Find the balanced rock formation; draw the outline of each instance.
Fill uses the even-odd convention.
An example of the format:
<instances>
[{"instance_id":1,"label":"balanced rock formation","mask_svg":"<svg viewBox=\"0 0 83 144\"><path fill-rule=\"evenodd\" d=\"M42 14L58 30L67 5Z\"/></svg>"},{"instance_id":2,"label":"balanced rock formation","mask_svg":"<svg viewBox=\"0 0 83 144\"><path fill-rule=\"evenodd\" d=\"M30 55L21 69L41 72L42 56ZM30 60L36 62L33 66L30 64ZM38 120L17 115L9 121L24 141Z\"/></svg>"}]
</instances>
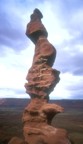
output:
<instances>
[{"instance_id":1,"label":"balanced rock formation","mask_svg":"<svg viewBox=\"0 0 83 144\"><path fill-rule=\"evenodd\" d=\"M24 126L23 130L25 141L28 144L70 144L69 140L68 139L66 130L62 129L58 129L51 126L51 122L53 117L58 113L63 112L63 108L61 106L54 104L52 104L48 103L49 99L49 95L53 90L56 85L59 81L60 80L59 76L60 72L57 70L52 68L54 62L56 57L56 50L54 47L47 39L48 34L46 29L42 23L41 20L43 17L42 13L37 9L34 9L33 14L32 13L30 22L27 25L26 34L31 40L35 45L35 51L32 65L26 77L27 83L25 83L26 92L30 95L31 99L30 103L29 104L25 109L23 115L23 122Z\"/></svg>"},{"instance_id":2,"label":"balanced rock formation","mask_svg":"<svg viewBox=\"0 0 83 144\"><path fill-rule=\"evenodd\" d=\"M35 9L33 14L31 16L31 20L29 24L27 26L26 35L34 42L35 46L35 53L33 59L32 67L30 69L26 78L28 82L28 83L25 84L26 91L31 97L32 98L38 97L39 98L44 98L48 99L50 93L53 89L59 80L59 74L60 72L56 70L51 68L54 62L56 55L56 51L54 47L54 46L51 45L47 39L47 35L48 35L46 30L41 21L42 16L43 17L41 13L38 9Z\"/></svg>"}]
</instances>

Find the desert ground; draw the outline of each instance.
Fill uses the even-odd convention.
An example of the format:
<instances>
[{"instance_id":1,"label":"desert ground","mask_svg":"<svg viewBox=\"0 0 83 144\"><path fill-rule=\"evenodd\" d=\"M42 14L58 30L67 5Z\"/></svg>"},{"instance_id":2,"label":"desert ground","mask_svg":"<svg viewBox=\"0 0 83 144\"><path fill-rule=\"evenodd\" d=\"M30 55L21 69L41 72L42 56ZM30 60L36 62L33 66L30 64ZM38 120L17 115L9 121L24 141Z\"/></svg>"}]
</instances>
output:
<instances>
[{"instance_id":1,"label":"desert ground","mask_svg":"<svg viewBox=\"0 0 83 144\"><path fill-rule=\"evenodd\" d=\"M27 104L29 101L30 100L18 99L1 99L0 102L0 144L7 144L8 142L12 137L17 136L22 138L23 136L22 130L23 126L22 121L22 115L24 108ZM52 102L60 105L64 107L64 112L57 115L53 118L52 123L53 126L59 128L65 128L68 132L70 140L71 138L72 143L77 144L83 144L83 100L60 100L54 101L56 100L52 101L50 102Z\"/></svg>"}]
</instances>

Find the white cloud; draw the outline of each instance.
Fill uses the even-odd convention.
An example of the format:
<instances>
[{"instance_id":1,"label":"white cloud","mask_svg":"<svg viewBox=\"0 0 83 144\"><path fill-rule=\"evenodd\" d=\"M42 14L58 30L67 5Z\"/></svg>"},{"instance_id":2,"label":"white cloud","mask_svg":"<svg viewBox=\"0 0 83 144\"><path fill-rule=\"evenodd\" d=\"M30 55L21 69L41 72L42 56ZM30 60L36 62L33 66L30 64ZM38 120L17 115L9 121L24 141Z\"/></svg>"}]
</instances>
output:
<instances>
[{"instance_id":1,"label":"white cloud","mask_svg":"<svg viewBox=\"0 0 83 144\"><path fill-rule=\"evenodd\" d=\"M11 98L13 94L14 96L14 91L11 90L14 89L24 89L24 85L26 76L28 71L31 66L32 62L33 54L34 51L33 44L29 43L31 44L27 46L30 46L24 50L23 49L20 53L19 51L19 54L16 54L15 51L9 48L5 48L4 47L5 51L4 57L1 57L0 60L0 88L9 89L11 88L12 89L8 91L6 90L0 91L1 94L0 95L2 95L2 91L4 96L9 95L11 94ZM15 95L17 98L16 94ZM25 91L24 92L25 94Z\"/></svg>"},{"instance_id":2,"label":"white cloud","mask_svg":"<svg viewBox=\"0 0 83 144\"><path fill-rule=\"evenodd\" d=\"M78 10L74 12L71 18L71 23L70 21L71 25L74 24L74 28L78 28L76 29L80 28L83 32L83 25L82 27L83 21L82 17L83 15L83 8L79 8L81 9L76 9Z\"/></svg>"},{"instance_id":3,"label":"white cloud","mask_svg":"<svg viewBox=\"0 0 83 144\"><path fill-rule=\"evenodd\" d=\"M57 53L56 62L55 60L54 68L59 68L62 72L60 76L61 78L60 82L57 85L54 90L50 95L51 98L60 98L71 98L77 94L82 93L83 91L77 88L77 92L74 88L78 85L80 86L80 82L83 86L82 82L82 78L83 77L72 74L72 72L75 66L73 60L74 62L75 54L76 56L79 52L83 52L83 45L81 44L72 44L72 40L73 42L77 36L79 36L81 31L83 31L83 21L82 16L83 10L81 9L76 10L78 11L72 11L70 17L65 4L59 3L62 1L50 1L44 0L46 1L40 2L38 1L34 3L34 1L28 1L21 3L19 2L21 1L11 0L8 1L7 0L3 8L7 18L12 26L13 29L16 28L25 33L26 26L30 19L30 16L33 11L34 8L37 7L41 10L44 16L42 20L48 32L48 38L50 42L54 45L56 45ZM30 67L31 66L34 52L34 47L35 47L29 40L27 47L26 46L25 42L28 42L28 37L27 40L23 39L20 36L20 41L18 40L15 42L18 43L17 47L2 46L3 50L3 54L0 58L0 88L1 88L0 92L0 96L2 97L6 96L7 97L18 97L23 96L27 97L28 96L25 92L24 84L25 82L25 78ZM19 49L18 53L16 49L21 41L21 39L22 39L22 43L21 47L23 47L23 49ZM24 94L18 93L15 92L18 90L23 90ZM65 5L65 10L63 6L63 5ZM62 14L62 9L64 9ZM23 44L23 40L24 42L24 47ZM72 19L67 20L70 18ZM16 36L18 37L17 33ZM33 5L30 4L32 3Z\"/></svg>"},{"instance_id":4,"label":"white cloud","mask_svg":"<svg viewBox=\"0 0 83 144\"><path fill-rule=\"evenodd\" d=\"M51 94L51 96L50 94L51 99L57 98L55 99L68 99L75 98L75 95L78 100L80 95L81 95L80 99L81 97L83 99L82 93L83 93L82 85L83 85L82 83L83 79L83 77L79 76L72 75L71 73L61 73L60 77L60 81L57 85L54 90Z\"/></svg>"},{"instance_id":5,"label":"white cloud","mask_svg":"<svg viewBox=\"0 0 83 144\"><path fill-rule=\"evenodd\" d=\"M25 93L25 89L20 88L22 89L20 89L16 88L18 89L5 88L1 89L0 90L0 98L30 98L28 97L30 96ZM18 94L18 91L22 91L20 92Z\"/></svg>"},{"instance_id":6,"label":"white cloud","mask_svg":"<svg viewBox=\"0 0 83 144\"><path fill-rule=\"evenodd\" d=\"M41 9L44 16L42 20L42 21L45 25L46 28L48 32L48 38L51 43L55 45L55 44L58 45L59 44L60 45L64 40L68 40L72 38L72 34L71 36L70 34L66 28L63 28L60 20L58 17L57 12L57 8L56 8L54 13L53 8L53 3L48 1L45 1L43 6L42 4L38 6L41 8L39 9ZM56 2L55 3L56 5Z\"/></svg>"},{"instance_id":7,"label":"white cloud","mask_svg":"<svg viewBox=\"0 0 83 144\"><path fill-rule=\"evenodd\" d=\"M54 90L51 94L50 96L53 100L53 98L60 99L66 99L71 97L70 89L69 91L67 88L68 86L72 84L70 83L74 83L73 82L72 76L73 78L72 74L68 73L63 73L65 74L61 73L60 76L60 81L57 85Z\"/></svg>"}]
</instances>

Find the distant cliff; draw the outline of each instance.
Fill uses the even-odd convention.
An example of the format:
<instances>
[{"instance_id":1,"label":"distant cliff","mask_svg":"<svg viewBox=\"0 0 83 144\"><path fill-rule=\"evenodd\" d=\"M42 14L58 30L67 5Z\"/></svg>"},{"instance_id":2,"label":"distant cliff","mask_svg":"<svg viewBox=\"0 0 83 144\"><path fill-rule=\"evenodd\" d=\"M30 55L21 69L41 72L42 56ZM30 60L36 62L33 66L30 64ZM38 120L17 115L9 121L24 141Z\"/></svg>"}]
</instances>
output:
<instances>
[{"instance_id":1,"label":"distant cliff","mask_svg":"<svg viewBox=\"0 0 83 144\"><path fill-rule=\"evenodd\" d=\"M0 99L0 108L5 107L9 107L7 108L11 107L10 108L14 107L21 108L23 109L27 104L28 102L29 104L30 99L25 99L11 98L3 98L5 99ZM66 110L71 110L73 109L77 110L75 109L82 111L83 109L83 100L50 100L50 103L55 103L60 105L65 108L63 109Z\"/></svg>"}]
</instances>

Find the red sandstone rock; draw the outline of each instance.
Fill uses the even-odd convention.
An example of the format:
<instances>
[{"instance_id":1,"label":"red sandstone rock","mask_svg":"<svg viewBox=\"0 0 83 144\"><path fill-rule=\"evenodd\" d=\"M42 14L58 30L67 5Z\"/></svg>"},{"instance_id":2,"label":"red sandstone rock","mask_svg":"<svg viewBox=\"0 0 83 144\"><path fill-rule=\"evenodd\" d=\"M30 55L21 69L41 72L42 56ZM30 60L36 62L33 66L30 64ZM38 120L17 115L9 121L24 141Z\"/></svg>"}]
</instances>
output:
<instances>
[{"instance_id":1,"label":"red sandstone rock","mask_svg":"<svg viewBox=\"0 0 83 144\"><path fill-rule=\"evenodd\" d=\"M43 16L41 12L37 9L36 8L31 16L31 19L29 23L27 25L26 34L32 41L32 42L36 43L38 39L38 37L42 35L47 37L48 35L48 34L45 27L44 26L41 21L41 19Z\"/></svg>"},{"instance_id":2,"label":"red sandstone rock","mask_svg":"<svg viewBox=\"0 0 83 144\"><path fill-rule=\"evenodd\" d=\"M40 36L38 40L35 48L35 52L33 60L32 67L30 69L26 78L28 81L29 82L25 84L26 91L32 98L34 97L47 98L56 85L59 81L59 74L60 72L56 70L51 68L52 64L53 65L56 55L56 51L54 47L49 43L45 36Z\"/></svg>"},{"instance_id":3,"label":"red sandstone rock","mask_svg":"<svg viewBox=\"0 0 83 144\"><path fill-rule=\"evenodd\" d=\"M35 52L33 60L32 67L30 69L26 78L28 82L25 85L26 91L31 97L32 98L38 97L40 98L44 98L48 99L49 95L59 81L59 74L60 72L56 70L51 68L53 65L54 61L56 57L56 50L52 44L47 40L47 32L41 21L42 16L41 12L37 9L36 8L31 16L31 20L28 24L27 27L26 34L35 44Z\"/></svg>"},{"instance_id":4,"label":"red sandstone rock","mask_svg":"<svg viewBox=\"0 0 83 144\"><path fill-rule=\"evenodd\" d=\"M53 65L54 61L56 57L56 50L52 44L47 40L46 32L47 34L47 32L44 26L42 25L41 20L42 15L40 11L36 9L34 12L31 16L31 20L27 27L26 33L29 38L33 41L35 41L35 53L33 59L32 67L30 69L26 78L28 82L28 83L25 84L26 91L31 97L32 98L38 97L41 98L45 98L49 97L49 95L59 81L59 74L60 72L56 70L51 68ZM39 34L39 30L41 31ZM36 41L35 39L36 37Z\"/></svg>"},{"instance_id":5,"label":"red sandstone rock","mask_svg":"<svg viewBox=\"0 0 83 144\"><path fill-rule=\"evenodd\" d=\"M47 124L51 124L51 121L54 115L58 113L63 111L63 108L61 106L54 104L48 104L46 100L45 99L41 99L35 98L36 99L32 99L28 106L25 109L23 116L24 130L23 128L25 139L25 141L29 143L30 144L39 144L39 143L43 144L47 143L45 144L59 144L61 141L61 144L69 144L68 142L67 135L66 131L62 129L56 129L49 125Z\"/></svg>"},{"instance_id":6,"label":"red sandstone rock","mask_svg":"<svg viewBox=\"0 0 83 144\"><path fill-rule=\"evenodd\" d=\"M60 106L55 104L48 104L46 100L42 99L34 98L36 99L32 99L30 103L25 109L23 116L23 121L24 123L28 123L30 126L31 122L38 123L43 122L41 123L46 123L51 124L51 121L55 114L56 115L58 113L62 112L63 110L64 109Z\"/></svg>"},{"instance_id":7,"label":"red sandstone rock","mask_svg":"<svg viewBox=\"0 0 83 144\"><path fill-rule=\"evenodd\" d=\"M9 142L8 144L25 144L25 143L22 139L17 137L13 137Z\"/></svg>"},{"instance_id":8,"label":"red sandstone rock","mask_svg":"<svg viewBox=\"0 0 83 144\"><path fill-rule=\"evenodd\" d=\"M36 125L35 127L35 125L31 127L32 126L27 126L27 124L24 128L25 142L28 142L30 144L70 144L70 142L69 142L67 133L64 129L60 129L54 128L51 126L44 124L40 124Z\"/></svg>"},{"instance_id":9,"label":"red sandstone rock","mask_svg":"<svg viewBox=\"0 0 83 144\"><path fill-rule=\"evenodd\" d=\"M34 97L47 98L49 95L53 90L56 85L59 81L59 74L60 72L56 70L51 68L51 66L52 66L56 56L56 51L54 47L48 42L46 38L39 38L39 39L35 48L35 55L34 55L32 67L30 69L26 78L28 81L29 82L25 84L26 91L32 98Z\"/></svg>"},{"instance_id":10,"label":"red sandstone rock","mask_svg":"<svg viewBox=\"0 0 83 144\"><path fill-rule=\"evenodd\" d=\"M41 12L37 9L36 8L31 16L31 19L27 26L26 34L32 41L35 45L35 51L32 65L26 77L27 83L25 83L26 92L30 95L31 99L31 101L27 107L25 109L23 115L23 122L24 126L23 130L25 141L28 144L70 144L68 138L68 136L66 130L62 129L57 129L51 126L51 122L54 115L63 111L63 109L61 106L54 104L50 104L48 103L49 95L53 90L56 85L59 81L59 76L60 72L55 69L52 68L54 62L56 57L56 50L52 44L47 40L47 36L48 34L44 26L41 21L41 19L43 16Z\"/></svg>"}]
</instances>

